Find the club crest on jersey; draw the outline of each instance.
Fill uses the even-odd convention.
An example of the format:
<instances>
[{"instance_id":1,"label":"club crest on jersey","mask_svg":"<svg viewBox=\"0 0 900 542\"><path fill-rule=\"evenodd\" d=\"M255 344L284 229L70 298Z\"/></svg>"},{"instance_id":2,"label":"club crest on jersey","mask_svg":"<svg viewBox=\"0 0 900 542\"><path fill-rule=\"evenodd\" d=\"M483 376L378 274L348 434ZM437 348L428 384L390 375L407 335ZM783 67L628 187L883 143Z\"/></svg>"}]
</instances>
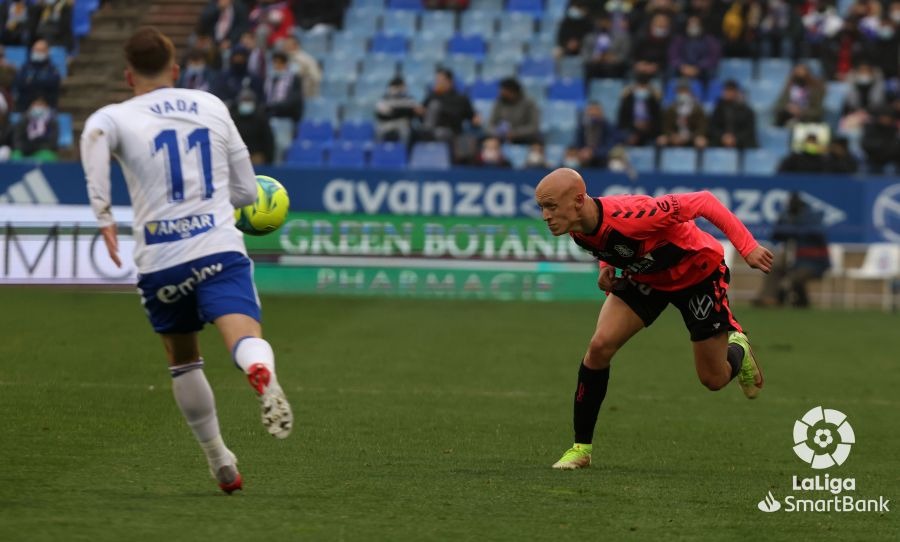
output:
<instances>
[{"instance_id":1,"label":"club crest on jersey","mask_svg":"<svg viewBox=\"0 0 900 542\"><path fill-rule=\"evenodd\" d=\"M634 251L630 248L624 245L615 245L614 250L621 256L625 258L629 258L634 256Z\"/></svg>"},{"instance_id":2,"label":"club crest on jersey","mask_svg":"<svg viewBox=\"0 0 900 542\"><path fill-rule=\"evenodd\" d=\"M210 214L203 214L174 219L147 222L144 227L145 243L150 245L176 241L190 238L208 231L214 227L214 216Z\"/></svg>"}]
</instances>

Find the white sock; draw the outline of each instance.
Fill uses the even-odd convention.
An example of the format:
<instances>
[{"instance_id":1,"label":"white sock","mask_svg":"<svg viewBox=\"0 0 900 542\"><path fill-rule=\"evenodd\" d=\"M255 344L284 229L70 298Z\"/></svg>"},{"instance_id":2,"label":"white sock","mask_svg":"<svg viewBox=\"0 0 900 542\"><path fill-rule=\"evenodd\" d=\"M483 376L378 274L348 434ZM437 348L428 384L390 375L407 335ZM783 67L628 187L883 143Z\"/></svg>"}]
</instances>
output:
<instances>
[{"instance_id":1,"label":"white sock","mask_svg":"<svg viewBox=\"0 0 900 542\"><path fill-rule=\"evenodd\" d=\"M230 455L221 438L217 416L214 395L202 369L203 365L203 359L191 363L169 367L174 381L172 387L176 402L198 441L203 449L211 466L217 467L231 462Z\"/></svg>"},{"instance_id":2,"label":"white sock","mask_svg":"<svg viewBox=\"0 0 900 542\"><path fill-rule=\"evenodd\" d=\"M249 336L239 340L233 351L234 362L244 373L248 373L251 366L257 364L263 364L274 376L275 368L274 352L269 343L263 339Z\"/></svg>"}]
</instances>

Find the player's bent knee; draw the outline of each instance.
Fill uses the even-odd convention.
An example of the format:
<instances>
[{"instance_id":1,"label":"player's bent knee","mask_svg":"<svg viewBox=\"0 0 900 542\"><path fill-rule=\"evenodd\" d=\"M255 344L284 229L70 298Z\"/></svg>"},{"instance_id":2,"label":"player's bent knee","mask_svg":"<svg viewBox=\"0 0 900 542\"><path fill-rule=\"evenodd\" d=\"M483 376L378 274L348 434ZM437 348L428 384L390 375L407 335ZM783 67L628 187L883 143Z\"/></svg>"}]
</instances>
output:
<instances>
[{"instance_id":1,"label":"player's bent knee","mask_svg":"<svg viewBox=\"0 0 900 542\"><path fill-rule=\"evenodd\" d=\"M602 337L592 337L586 356L583 363L589 368L594 370L603 369L609 366L612 359L619 348L618 345Z\"/></svg>"},{"instance_id":2,"label":"player's bent knee","mask_svg":"<svg viewBox=\"0 0 900 542\"><path fill-rule=\"evenodd\" d=\"M718 375L701 375L700 378L701 383L710 391L717 391L723 388L728 384L729 380Z\"/></svg>"}]
</instances>

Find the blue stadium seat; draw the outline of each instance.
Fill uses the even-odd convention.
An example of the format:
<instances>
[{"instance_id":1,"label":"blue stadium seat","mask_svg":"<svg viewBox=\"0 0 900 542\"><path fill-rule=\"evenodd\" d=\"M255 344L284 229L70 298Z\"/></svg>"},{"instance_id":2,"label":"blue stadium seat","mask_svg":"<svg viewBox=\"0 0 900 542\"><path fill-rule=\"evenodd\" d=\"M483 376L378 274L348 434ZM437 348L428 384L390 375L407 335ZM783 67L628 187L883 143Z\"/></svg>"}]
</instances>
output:
<instances>
[{"instance_id":1,"label":"blue stadium seat","mask_svg":"<svg viewBox=\"0 0 900 542\"><path fill-rule=\"evenodd\" d=\"M443 170L450 169L451 165L450 154L450 149L447 143L439 142L431 142L427 143L418 143L413 146L412 153L408 167L411 169L422 170L426 169L437 170Z\"/></svg>"},{"instance_id":2,"label":"blue stadium seat","mask_svg":"<svg viewBox=\"0 0 900 542\"><path fill-rule=\"evenodd\" d=\"M692 174L696 173L697 169L697 153L695 149L691 148L665 148L661 150L660 159L660 170L665 173Z\"/></svg>"},{"instance_id":3,"label":"blue stadium seat","mask_svg":"<svg viewBox=\"0 0 900 542\"><path fill-rule=\"evenodd\" d=\"M495 101L493 100L476 99L472 99L472 104L474 109L478 115L482 118L482 122L487 122L492 112Z\"/></svg>"},{"instance_id":4,"label":"blue stadium seat","mask_svg":"<svg viewBox=\"0 0 900 542\"><path fill-rule=\"evenodd\" d=\"M421 15L421 32L438 36L448 39L456 33L456 24L454 11L427 11Z\"/></svg>"},{"instance_id":5,"label":"blue stadium seat","mask_svg":"<svg viewBox=\"0 0 900 542\"><path fill-rule=\"evenodd\" d=\"M481 35L473 34L467 35L455 34L447 43L447 50L449 54L466 55L479 59L484 58L487 48L484 39Z\"/></svg>"},{"instance_id":6,"label":"blue stadium seat","mask_svg":"<svg viewBox=\"0 0 900 542\"><path fill-rule=\"evenodd\" d=\"M343 111L343 120L370 120L374 118L376 100L369 97L360 98L358 95L351 101L344 104Z\"/></svg>"},{"instance_id":7,"label":"blue stadium seat","mask_svg":"<svg viewBox=\"0 0 900 542\"><path fill-rule=\"evenodd\" d=\"M27 48L23 46L7 46L5 49L5 59L17 67L21 67L27 60L28 54Z\"/></svg>"},{"instance_id":8,"label":"blue stadium seat","mask_svg":"<svg viewBox=\"0 0 900 542\"><path fill-rule=\"evenodd\" d=\"M407 38L400 35L394 35L378 34L373 37L370 46L370 52L390 55L401 56L405 55L407 50Z\"/></svg>"},{"instance_id":9,"label":"blue stadium seat","mask_svg":"<svg viewBox=\"0 0 900 542\"><path fill-rule=\"evenodd\" d=\"M776 82L765 79L753 81L745 87L745 95L748 103L754 110L758 116L763 116L770 118L774 109L775 103L781 91L782 86L782 82Z\"/></svg>"},{"instance_id":10,"label":"blue stadium seat","mask_svg":"<svg viewBox=\"0 0 900 542\"><path fill-rule=\"evenodd\" d=\"M499 91L499 81L492 80L487 81L478 79L468 88L468 93L471 100L494 100L497 98Z\"/></svg>"},{"instance_id":11,"label":"blue stadium seat","mask_svg":"<svg viewBox=\"0 0 900 542\"><path fill-rule=\"evenodd\" d=\"M584 77L584 60L579 56L564 56L557 60L557 75L562 78L580 78Z\"/></svg>"},{"instance_id":12,"label":"blue stadium seat","mask_svg":"<svg viewBox=\"0 0 900 542\"><path fill-rule=\"evenodd\" d=\"M528 41L528 37L518 35L502 34L498 34L488 39L488 57L492 59L502 60L507 62L511 61L517 63L521 62L525 56L525 45Z\"/></svg>"},{"instance_id":13,"label":"blue stadium seat","mask_svg":"<svg viewBox=\"0 0 900 542\"><path fill-rule=\"evenodd\" d=\"M285 163L289 164L313 167L319 167L324 166L325 162L324 157L324 148L319 142L306 140L296 141L288 148L285 159Z\"/></svg>"},{"instance_id":14,"label":"blue stadium seat","mask_svg":"<svg viewBox=\"0 0 900 542\"><path fill-rule=\"evenodd\" d=\"M392 168L399 169L406 168L407 164L407 156L406 145L402 143L386 142L376 144L372 150L370 166L376 168Z\"/></svg>"},{"instance_id":15,"label":"blue stadium seat","mask_svg":"<svg viewBox=\"0 0 900 542\"><path fill-rule=\"evenodd\" d=\"M758 141L761 147L772 151L776 153L787 154L790 144L789 140L790 132L789 128L781 128L765 124L758 129Z\"/></svg>"},{"instance_id":16,"label":"blue stadium seat","mask_svg":"<svg viewBox=\"0 0 900 542\"><path fill-rule=\"evenodd\" d=\"M686 82L690 85L691 90L696 99L701 102L703 101L704 88L701 82L696 80L669 79L666 85L663 98L663 105L666 106L670 104L674 101L677 91L678 86Z\"/></svg>"},{"instance_id":17,"label":"blue stadium seat","mask_svg":"<svg viewBox=\"0 0 900 542\"><path fill-rule=\"evenodd\" d=\"M315 57L319 57L327 55L331 50L331 32L306 32L297 34L298 41L302 44L303 49L311 55Z\"/></svg>"},{"instance_id":18,"label":"blue stadium seat","mask_svg":"<svg viewBox=\"0 0 900 542\"><path fill-rule=\"evenodd\" d=\"M641 173L650 173L656 170L655 162L656 158L654 147L628 147L626 151L629 161L634 170Z\"/></svg>"},{"instance_id":19,"label":"blue stadium seat","mask_svg":"<svg viewBox=\"0 0 900 542\"><path fill-rule=\"evenodd\" d=\"M373 122L357 119L344 121L340 128L340 140L361 143L367 143L375 139L375 128Z\"/></svg>"},{"instance_id":20,"label":"blue stadium seat","mask_svg":"<svg viewBox=\"0 0 900 542\"><path fill-rule=\"evenodd\" d=\"M577 79L568 78L555 80L548 88L547 94L548 100L555 100L571 102L582 106L586 101L584 80L579 78Z\"/></svg>"},{"instance_id":21,"label":"blue stadium seat","mask_svg":"<svg viewBox=\"0 0 900 542\"><path fill-rule=\"evenodd\" d=\"M754 68L752 60L737 58L728 58L722 60L719 65L718 72L718 78L724 81L726 80L733 79L740 83L742 87L753 78L753 74Z\"/></svg>"},{"instance_id":22,"label":"blue stadium seat","mask_svg":"<svg viewBox=\"0 0 900 542\"><path fill-rule=\"evenodd\" d=\"M332 123L336 123L338 115L338 109L340 105L339 100L324 96L306 100L304 107L304 119L312 121L326 121Z\"/></svg>"},{"instance_id":23,"label":"blue stadium seat","mask_svg":"<svg viewBox=\"0 0 900 542\"><path fill-rule=\"evenodd\" d=\"M571 128L564 128L556 126L552 126L544 130L544 140L546 144L568 147L574 144L575 135Z\"/></svg>"},{"instance_id":24,"label":"blue stadium seat","mask_svg":"<svg viewBox=\"0 0 900 542\"><path fill-rule=\"evenodd\" d=\"M562 163L563 158L565 154L566 145L552 144L547 144L545 147L545 160L552 168Z\"/></svg>"},{"instance_id":25,"label":"blue stadium seat","mask_svg":"<svg viewBox=\"0 0 900 542\"><path fill-rule=\"evenodd\" d=\"M447 39L446 37L423 33L418 33L412 39L410 45L410 53L409 58L420 60L429 60L437 62L445 56Z\"/></svg>"},{"instance_id":26,"label":"blue stadium seat","mask_svg":"<svg viewBox=\"0 0 900 542\"><path fill-rule=\"evenodd\" d=\"M719 79L712 79L707 82L705 91L702 98L703 103L712 106L714 106L720 98L723 87L723 81Z\"/></svg>"},{"instance_id":27,"label":"blue stadium seat","mask_svg":"<svg viewBox=\"0 0 900 542\"><path fill-rule=\"evenodd\" d=\"M826 93L823 102L823 106L825 114L825 121L832 126L837 126L839 122L848 87L846 82L834 81L828 81L826 89Z\"/></svg>"},{"instance_id":28,"label":"blue stadium seat","mask_svg":"<svg viewBox=\"0 0 900 542\"><path fill-rule=\"evenodd\" d=\"M73 122L72 115L68 113L60 113L57 115L58 131L58 146L61 148L70 148L74 145L73 126Z\"/></svg>"},{"instance_id":29,"label":"blue stadium seat","mask_svg":"<svg viewBox=\"0 0 900 542\"><path fill-rule=\"evenodd\" d=\"M752 175L771 176L777 172L780 157L787 154L783 149L780 153L764 148L758 149L748 149L743 152L743 164L742 173L746 175Z\"/></svg>"},{"instance_id":30,"label":"blue stadium seat","mask_svg":"<svg viewBox=\"0 0 900 542\"><path fill-rule=\"evenodd\" d=\"M422 60L414 58L405 58L401 64L401 71L404 77L413 79L432 78L438 64L436 61L427 59Z\"/></svg>"},{"instance_id":31,"label":"blue stadium seat","mask_svg":"<svg viewBox=\"0 0 900 542\"><path fill-rule=\"evenodd\" d=\"M94 10L87 5L87 2L79 1L74 4L72 14L72 32L76 38L81 38L89 34L91 29L91 15Z\"/></svg>"},{"instance_id":32,"label":"blue stadium seat","mask_svg":"<svg viewBox=\"0 0 900 542\"><path fill-rule=\"evenodd\" d=\"M359 70L359 58L353 55L338 55L334 54L326 58L322 68L324 80L331 80L347 82L354 81L357 77Z\"/></svg>"},{"instance_id":33,"label":"blue stadium seat","mask_svg":"<svg viewBox=\"0 0 900 542\"><path fill-rule=\"evenodd\" d=\"M465 35L472 34L487 36L491 36L495 34L495 30L497 14L493 13L474 10L470 9L462 13L460 21L460 33Z\"/></svg>"},{"instance_id":34,"label":"blue stadium seat","mask_svg":"<svg viewBox=\"0 0 900 542\"><path fill-rule=\"evenodd\" d=\"M361 78L355 86L353 99L345 105L349 105L356 101L369 102L373 103L378 101L384 94L390 81L391 77L383 73L375 73Z\"/></svg>"},{"instance_id":35,"label":"blue stadium seat","mask_svg":"<svg viewBox=\"0 0 900 542\"><path fill-rule=\"evenodd\" d=\"M383 10L385 7L385 0L352 0L352 5L353 9L364 7L367 8L376 8L379 10Z\"/></svg>"},{"instance_id":36,"label":"blue stadium seat","mask_svg":"<svg viewBox=\"0 0 900 542\"><path fill-rule=\"evenodd\" d=\"M542 117L543 121L547 127L559 127L574 132L578 123L578 113L579 109L576 103L564 101L554 101L550 100L544 107Z\"/></svg>"},{"instance_id":37,"label":"blue stadium seat","mask_svg":"<svg viewBox=\"0 0 900 542\"><path fill-rule=\"evenodd\" d=\"M824 67L821 61L817 58L803 58L798 61L798 64L804 64L808 67L812 74L820 78L824 78L825 76ZM784 80L779 83L784 83Z\"/></svg>"},{"instance_id":38,"label":"blue stadium seat","mask_svg":"<svg viewBox=\"0 0 900 542\"><path fill-rule=\"evenodd\" d=\"M543 107L543 106L547 100L547 86L544 80L539 80L526 78L522 78L520 82L526 95L530 96L536 102L539 107Z\"/></svg>"},{"instance_id":39,"label":"blue stadium seat","mask_svg":"<svg viewBox=\"0 0 900 542\"><path fill-rule=\"evenodd\" d=\"M344 29L358 35L373 36L378 30L381 18L381 10L365 8L356 8L348 10L345 16Z\"/></svg>"},{"instance_id":40,"label":"blue stadium seat","mask_svg":"<svg viewBox=\"0 0 900 542\"><path fill-rule=\"evenodd\" d=\"M363 68L361 76L374 73L381 73L386 74L390 77L397 73L397 67L398 61L396 57L392 55L378 54L373 54L365 58L362 64Z\"/></svg>"},{"instance_id":41,"label":"blue stadium seat","mask_svg":"<svg viewBox=\"0 0 900 542\"><path fill-rule=\"evenodd\" d=\"M323 80L320 87L320 94L323 96L327 96L332 99L339 102L344 102L348 100L350 96L350 88L351 84L345 81L335 80Z\"/></svg>"},{"instance_id":42,"label":"blue stadium seat","mask_svg":"<svg viewBox=\"0 0 900 542\"><path fill-rule=\"evenodd\" d=\"M333 147L329 154L328 164L332 167L354 168L355 169L364 168L366 165L365 150L360 144L351 142L341 142Z\"/></svg>"},{"instance_id":43,"label":"blue stadium seat","mask_svg":"<svg viewBox=\"0 0 900 542\"><path fill-rule=\"evenodd\" d=\"M481 75L482 79L502 79L507 77L511 77L516 75L518 63L511 62L495 57L491 55L482 62L481 67Z\"/></svg>"},{"instance_id":44,"label":"blue stadium seat","mask_svg":"<svg viewBox=\"0 0 900 542\"><path fill-rule=\"evenodd\" d=\"M736 175L739 170L739 158L737 150L726 148L708 148L703 151L701 158L701 172L708 174L719 174Z\"/></svg>"},{"instance_id":45,"label":"blue stadium seat","mask_svg":"<svg viewBox=\"0 0 900 542\"><path fill-rule=\"evenodd\" d=\"M502 147L502 153L509 161L513 168L518 169L524 169L529 149L527 145L513 144L504 144Z\"/></svg>"},{"instance_id":46,"label":"blue stadium seat","mask_svg":"<svg viewBox=\"0 0 900 542\"><path fill-rule=\"evenodd\" d=\"M535 34L535 21L532 16L521 13L506 13L500 19L499 29L501 34L519 35L530 38Z\"/></svg>"},{"instance_id":47,"label":"blue stadium seat","mask_svg":"<svg viewBox=\"0 0 900 542\"><path fill-rule=\"evenodd\" d=\"M334 130L332 122L327 120L303 120L300 122L297 139L302 140L314 141L324 143L332 142L334 135Z\"/></svg>"},{"instance_id":48,"label":"blue stadium seat","mask_svg":"<svg viewBox=\"0 0 900 542\"><path fill-rule=\"evenodd\" d=\"M424 8L422 0L389 0L388 5L389 8L395 10L409 10L420 11L424 10Z\"/></svg>"},{"instance_id":49,"label":"blue stadium seat","mask_svg":"<svg viewBox=\"0 0 900 542\"><path fill-rule=\"evenodd\" d=\"M544 0L508 0L507 5L507 11L521 13L530 15L534 17L541 17L544 12Z\"/></svg>"},{"instance_id":50,"label":"blue stadium seat","mask_svg":"<svg viewBox=\"0 0 900 542\"><path fill-rule=\"evenodd\" d=\"M519 76L523 78L536 79L545 81L549 81L553 79L555 74L555 63L553 57L529 57L524 59L519 68Z\"/></svg>"},{"instance_id":51,"label":"blue stadium seat","mask_svg":"<svg viewBox=\"0 0 900 542\"><path fill-rule=\"evenodd\" d=\"M625 82L620 79L591 79L589 87L589 99L602 103L607 100L613 99L618 102L622 94L625 87Z\"/></svg>"},{"instance_id":52,"label":"blue stadium seat","mask_svg":"<svg viewBox=\"0 0 900 542\"><path fill-rule=\"evenodd\" d=\"M441 62L440 65L453 71L457 88L462 88L471 83L476 79L477 63L476 59L470 56L462 55L453 55Z\"/></svg>"},{"instance_id":53,"label":"blue stadium seat","mask_svg":"<svg viewBox=\"0 0 900 542\"><path fill-rule=\"evenodd\" d=\"M382 28L384 33L410 37L416 33L417 29L417 15L415 12L402 10L390 10L385 13L382 18Z\"/></svg>"},{"instance_id":54,"label":"blue stadium seat","mask_svg":"<svg viewBox=\"0 0 900 542\"><path fill-rule=\"evenodd\" d=\"M339 54L356 56L358 57L365 54L368 50L370 39L371 37L367 35L356 34L349 30L333 33L332 40L334 44L334 53Z\"/></svg>"},{"instance_id":55,"label":"blue stadium seat","mask_svg":"<svg viewBox=\"0 0 900 542\"><path fill-rule=\"evenodd\" d=\"M792 64L790 60L782 58L764 58L759 61L758 68L759 78L773 81L779 85L783 85L789 75L792 68Z\"/></svg>"}]
</instances>

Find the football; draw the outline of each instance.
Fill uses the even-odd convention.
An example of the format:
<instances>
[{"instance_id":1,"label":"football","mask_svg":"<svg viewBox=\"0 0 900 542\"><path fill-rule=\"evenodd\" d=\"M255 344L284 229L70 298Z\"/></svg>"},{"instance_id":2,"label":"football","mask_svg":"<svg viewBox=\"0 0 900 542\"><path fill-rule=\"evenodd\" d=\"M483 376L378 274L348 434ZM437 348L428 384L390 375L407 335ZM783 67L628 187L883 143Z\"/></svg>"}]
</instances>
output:
<instances>
[{"instance_id":1,"label":"football","mask_svg":"<svg viewBox=\"0 0 900 542\"><path fill-rule=\"evenodd\" d=\"M286 219L290 203L288 193L281 183L272 177L256 175L257 189L257 200L252 204L235 210L236 227L246 234L258 236L265 235L278 229Z\"/></svg>"}]
</instances>

